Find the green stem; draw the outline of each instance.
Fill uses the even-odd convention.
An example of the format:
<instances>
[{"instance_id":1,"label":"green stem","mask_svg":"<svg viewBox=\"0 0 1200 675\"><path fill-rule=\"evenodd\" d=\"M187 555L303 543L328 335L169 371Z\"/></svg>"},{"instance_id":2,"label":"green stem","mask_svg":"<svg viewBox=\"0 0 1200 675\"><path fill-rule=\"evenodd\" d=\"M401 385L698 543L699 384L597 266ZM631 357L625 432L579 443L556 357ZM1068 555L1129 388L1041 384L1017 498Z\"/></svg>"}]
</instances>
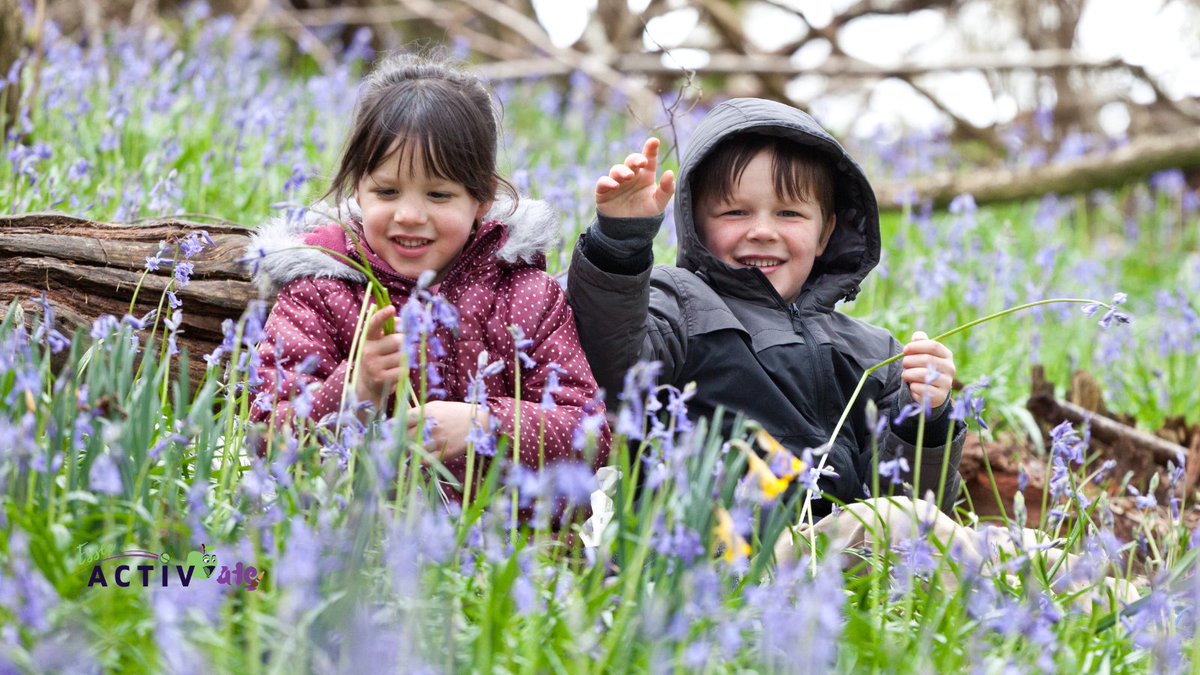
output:
<instances>
[{"instance_id":1,"label":"green stem","mask_svg":"<svg viewBox=\"0 0 1200 675\"><path fill-rule=\"evenodd\" d=\"M1058 303L1093 304L1101 308L1112 309L1111 305L1091 299L1071 298L1054 298L1027 303L1006 309L961 325L930 339L939 342L947 338L993 320L1024 310L1040 306ZM904 354L901 352L867 369L860 378L823 450L817 469L819 471L824 468L830 451L868 378L877 371L903 358ZM803 521L806 514L810 511L813 496L810 492L801 503L800 521Z\"/></svg>"}]
</instances>

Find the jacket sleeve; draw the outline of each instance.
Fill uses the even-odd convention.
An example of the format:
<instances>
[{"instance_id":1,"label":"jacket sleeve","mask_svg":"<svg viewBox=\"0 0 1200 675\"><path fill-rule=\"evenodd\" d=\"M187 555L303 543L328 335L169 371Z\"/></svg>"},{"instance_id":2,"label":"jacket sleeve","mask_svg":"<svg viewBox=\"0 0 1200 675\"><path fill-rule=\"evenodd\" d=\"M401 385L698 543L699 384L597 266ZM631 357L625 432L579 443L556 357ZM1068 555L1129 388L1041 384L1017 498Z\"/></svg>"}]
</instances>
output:
<instances>
[{"instance_id":1,"label":"jacket sleeve","mask_svg":"<svg viewBox=\"0 0 1200 675\"><path fill-rule=\"evenodd\" d=\"M320 420L324 415L337 411L341 401L344 380L348 367L348 345L343 345L336 326L350 319L335 316L328 303L330 295L349 298L344 282L330 279L301 278L291 282L282 289L264 327L265 337L257 347L260 358L259 374L262 380L251 413L251 421L259 422L274 418L274 423L280 425L290 420L296 411L294 402L301 397L311 404L309 419ZM343 311L353 312L354 308L344 307Z\"/></svg>"},{"instance_id":2,"label":"jacket sleeve","mask_svg":"<svg viewBox=\"0 0 1200 675\"><path fill-rule=\"evenodd\" d=\"M527 467L537 468L541 462L548 464L569 459L585 459L582 449L574 448L575 432L586 415L597 415L603 420L604 408L599 402L593 403L598 387L581 347L573 314L557 281L539 271L536 276L541 287L523 296L545 298L539 311L530 312L527 307L510 306L514 320L509 323L522 326L532 344L524 351L534 364L526 369L519 361L511 364L511 368L521 368L520 401L511 396L489 396L489 406L501 432L512 437L519 405L520 425L520 459ZM590 457L594 470L606 464L610 443L610 432L606 422L601 422L596 444L596 455ZM543 406L543 398L550 383L552 364L558 366L557 388L549 394L549 400Z\"/></svg>"},{"instance_id":3,"label":"jacket sleeve","mask_svg":"<svg viewBox=\"0 0 1200 675\"><path fill-rule=\"evenodd\" d=\"M921 498L929 491L937 496L943 461L949 452L945 487L940 508L945 512L950 512L961 487L959 468L967 426L949 419L950 397L927 418L920 456L920 474L916 497ZM903 407L912 402L911 394L901 378L902 366L899 361L888 365L884 389L877 402L880 413L888 416L889 422L880 442L880 462L904 457L910 468L909 480L917 472L916 417L910 418L897 427L890 421L896 419ZM893 355L900 352L900 344L892 339ZM950 443L945 443L950 428L954 429ZM869 449L867 467L864 475L870 478Z\"/></svg>"},{"instance_id":4,"label":"jacket sleeve","mask_svg":"<svg viewBox=\"0 0 1200 675\"><path fill-rule=\"evenodd\" d=\"M675 382L683 366L686 353L686 332L684 328L684 305L678 289L670 282L652 283L652 267L635 274L621 274L604 271L588 258L582 236L571 261L568 275L567 298L574 313L580 341L598 383L606 391L606 400L610 408L616 408L626 373L638 360L663 362L663 382Z\"/></svg>"}]
</instances>

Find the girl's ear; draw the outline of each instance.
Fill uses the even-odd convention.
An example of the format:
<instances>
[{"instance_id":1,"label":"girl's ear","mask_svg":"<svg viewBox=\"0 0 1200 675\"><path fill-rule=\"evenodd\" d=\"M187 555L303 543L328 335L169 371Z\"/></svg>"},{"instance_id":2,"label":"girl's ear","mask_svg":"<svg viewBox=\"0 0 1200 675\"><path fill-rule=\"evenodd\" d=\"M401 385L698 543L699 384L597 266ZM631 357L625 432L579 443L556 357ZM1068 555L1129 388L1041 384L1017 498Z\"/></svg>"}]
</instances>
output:
<instances>
[{"instance_id":1,"label":"girl's ear","mask_svg":"<svg viewBox=\"0 0 1200 675\"><path fill-rule=\"evenodd\" d=\"M816 253L819 257L824 251L829 241L836 226L836 215L831 214L824 225Z\"/></svg>"},{"instance_id":2,"label":"girl's ear","mask_svg":"<svg viewBox=\"0 0 1200 675\"><path fill-rule=\"evenodd\" d=\"M476 223L480 223L484 217L490 210L494 202L494 199L481 203L477 209L475 219Z\"/></svg>"}]
</instances>

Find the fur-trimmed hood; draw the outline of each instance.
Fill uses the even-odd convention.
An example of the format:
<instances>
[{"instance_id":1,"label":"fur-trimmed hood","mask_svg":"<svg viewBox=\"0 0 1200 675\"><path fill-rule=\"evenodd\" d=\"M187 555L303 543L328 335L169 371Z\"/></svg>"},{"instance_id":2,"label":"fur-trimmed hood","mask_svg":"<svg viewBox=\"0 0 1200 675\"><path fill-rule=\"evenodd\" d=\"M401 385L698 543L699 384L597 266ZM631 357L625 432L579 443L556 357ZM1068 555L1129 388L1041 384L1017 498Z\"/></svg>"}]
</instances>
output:
<instances>
[{"instance_id":1,"label":"fur-trimmed hood","mask_svg":"<svg viewBox=\"0 0 1200 675\"><path fill-rule=\"evenodd\" d=\"M340 219L352 223L361 231L361 212L356 201L352 198L338 205L315 204L298 217L278 216L261 225L252 236L246 257L252 267L254 280L267 297L274 297L285 284L303 277L332 278L363 284L367 281L360 272L322 251L303 246L315 244L338 250L343 246L331 245L328 234L341 229L336 224ZM518 199L514 209L513 200L499 196L483 220L485 224L499 223L503 229L499 246L493 255L502 266L531 266L543 268L545 252L558 244L561 230L557 214L546 202L527 198ZM481 237L476 236L464 252L471 251ZM369 257L376 266L380 261L368 249ZM355 252L350 257L359 258Z\"/></svg>"}]
</instances>

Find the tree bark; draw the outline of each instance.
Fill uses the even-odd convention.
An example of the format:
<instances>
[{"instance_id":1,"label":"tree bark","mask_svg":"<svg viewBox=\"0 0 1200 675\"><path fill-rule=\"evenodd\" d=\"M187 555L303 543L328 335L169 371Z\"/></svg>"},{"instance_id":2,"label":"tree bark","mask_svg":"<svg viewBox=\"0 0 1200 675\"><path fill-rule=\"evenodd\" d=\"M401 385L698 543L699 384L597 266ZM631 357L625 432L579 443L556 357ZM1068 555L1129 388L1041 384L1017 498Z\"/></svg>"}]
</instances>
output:
<instances>
[{"instance_id":1,"label":"tree bark","mask_svg":"<svg viewBox=\"0 0 1200 675\"><path fill-rule=\"evenodd\" d=\"M20 56L20 50L23 43L23 17L17 0L0 0L0 83L6 78ZM20 87L19 72L13 82L0 91L0 138L7 136L8 131L14 127L19 113Z\"/></svg>"},{"instance_id":2,"label":"tree bark","mask_svg":"<svg viewBox=\"0 0 1200 675\"><path fill-rule=\"evenodd\" d=\"M1068 194L1115 187L1144 178L1150 174L1173 168L1188 169L1200 166L1200 126L1176 134L1140 138L1110 153L1086 156L1074 161L1021 171L1002 170L978 171L956 175L947 174L897 185L876 183L876 193L880 208L884 210L899 210L904 200L914 197L917 202L929 199L937 206L944 206L960 194L971 194L978 204L1020 200L1047 194Z\"/></svg>"},{"instance_id":3,"label":"tree bark","mask_svg":"<svg viewBox=\"0 0 1200 675\"><path fill-rule=\"evenodd\" d=\"M183 322L178 334L179 348L188 350L192 383L203 379L205 364L201 359L223 341L221 325L225 319L237 320L256 293L247 270L239 263L249 242L249 231L239 226L202 224L168 219L128 224L107 224L55 214L36 214L0 218L0 304L18 300L28 313L37 312L37 302L44 293L57 314L57 328L68 336L78 328L89 329L93 321L105 313L120 317L128 313L140 316L158 307L173 278L169 264L143 276L146 258L159 252L161 240L169 244L164 257L174 256L174 245L195 231L206 230L216 245L190 259L195 270L188 285L173 290L183 303ZM166 302L162 301L164 315L171 312ZM140 282L134 307L129 307Z\"/></svg>"}]
</instances>

